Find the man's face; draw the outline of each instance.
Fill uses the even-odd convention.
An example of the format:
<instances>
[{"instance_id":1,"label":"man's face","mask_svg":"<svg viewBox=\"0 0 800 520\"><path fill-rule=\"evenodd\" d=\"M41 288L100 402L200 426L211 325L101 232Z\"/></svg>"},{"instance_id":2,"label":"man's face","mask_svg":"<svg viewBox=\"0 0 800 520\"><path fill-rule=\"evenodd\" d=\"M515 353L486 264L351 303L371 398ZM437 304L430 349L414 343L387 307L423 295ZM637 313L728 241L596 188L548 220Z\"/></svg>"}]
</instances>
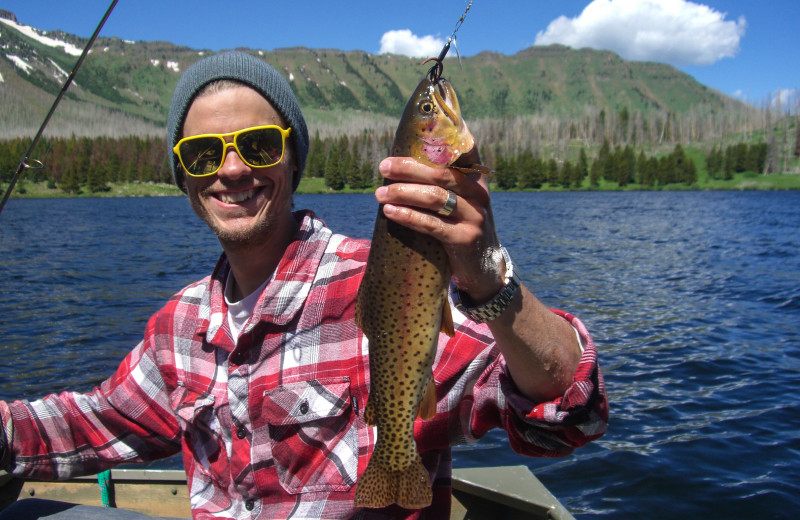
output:
<instances>
[{"instance_id":1,"label":"man's face","mask_svg":"<svg viewBox=\"0 0 800 520\"><path fill-rule=\"evenodd\" d=\"M188 196L193 208L215 233L224 247L241 247L271 236L284 237L293 224L292 209L292 181L295 168L288 137L283 160L274 166L263 168L253 168L244 163L232 147L228 148L221 169L213 176L197 178L186 175L185 179ZM244 86L240 86L202 95L194 100L187 113L183 129L183 137L204 134L224 134L260 125L276 125L287 128L282 119L266 99L254 90Z\"/></svg>"}]
</instances>

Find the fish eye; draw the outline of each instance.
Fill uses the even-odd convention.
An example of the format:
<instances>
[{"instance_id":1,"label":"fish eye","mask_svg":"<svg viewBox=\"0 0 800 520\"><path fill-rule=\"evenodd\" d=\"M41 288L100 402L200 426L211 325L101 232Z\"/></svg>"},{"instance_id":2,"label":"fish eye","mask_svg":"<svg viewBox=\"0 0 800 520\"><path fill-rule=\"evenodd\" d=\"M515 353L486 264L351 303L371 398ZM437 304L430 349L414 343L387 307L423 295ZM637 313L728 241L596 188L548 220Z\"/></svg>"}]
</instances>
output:
<instances>
[{"instance_id":1,"label":"fish eye","mask_svg":"<svg viewBox=\"0 0 800 520\"><path fill-rule=\"evenodd\" d=\"M424 114L429 114L433 112L434 111L434 107L432 102L426 101L420 104L420 112Z\"/></svg>"}]
</instances>

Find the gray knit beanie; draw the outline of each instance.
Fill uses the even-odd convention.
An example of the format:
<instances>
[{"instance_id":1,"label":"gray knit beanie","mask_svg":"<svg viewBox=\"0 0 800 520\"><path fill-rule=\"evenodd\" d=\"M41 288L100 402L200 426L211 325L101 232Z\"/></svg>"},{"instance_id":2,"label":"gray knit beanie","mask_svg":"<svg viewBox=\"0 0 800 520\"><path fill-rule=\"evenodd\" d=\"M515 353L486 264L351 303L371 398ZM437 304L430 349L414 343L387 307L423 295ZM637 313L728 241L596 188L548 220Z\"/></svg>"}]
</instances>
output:
<instances>
[{"instance_id":1,"label":"gray knit beanie","mask_svg":"<svg viewBox=\"0 0 800 520\"><path fill-rule=\"evenodd\" d=\"M184 171L177 156L171 150L182 137L182 129L189 106L199 91L207 84L217 80L226 79L239 81L256 90L266 98L292 129L290 135L294 150L294 157L298 169L293 180L293 189L296 190L304 170L309 144L309 138L306 123L297 100L287 81L269 64L249 54L238 51L229 51L204 58L190 66L183 74L176 85L170 105L167 122L167 142L171 168L177 186L185 192Z\"/></svg>"}]
</instances>

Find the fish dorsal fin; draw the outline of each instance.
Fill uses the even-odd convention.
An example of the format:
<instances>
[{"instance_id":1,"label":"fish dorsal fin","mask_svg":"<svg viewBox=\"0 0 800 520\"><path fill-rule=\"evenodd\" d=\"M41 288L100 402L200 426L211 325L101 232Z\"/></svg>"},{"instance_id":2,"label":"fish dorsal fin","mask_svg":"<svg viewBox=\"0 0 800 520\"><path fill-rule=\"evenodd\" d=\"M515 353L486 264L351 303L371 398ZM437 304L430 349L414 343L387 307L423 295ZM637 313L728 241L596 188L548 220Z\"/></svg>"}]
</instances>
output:
<instances>
[{"instance_id":1,"label":"fish dorsal fin","mask_svg":"<svg viewBox=\"0 0 800 520\"><path fill-rule=\"evenodd\" d=\"M444 333L450 337L454 337L455 334L451 308L446 296L443 304L442 311L442 315L441 332Z\"/></svg>"},{"instance_id":2,"label":"fish dorsal fin","mask_svg":"<svg viewBox=\"0 0 800 520\"><path fill-rule=\"evenodd\" d=\"M427 380L427 382L421 398L417 413L417 416L425 420L431 420L436 414L436 404L437 404L435 383L431 372Z\"/></svg>"}]
</instances>

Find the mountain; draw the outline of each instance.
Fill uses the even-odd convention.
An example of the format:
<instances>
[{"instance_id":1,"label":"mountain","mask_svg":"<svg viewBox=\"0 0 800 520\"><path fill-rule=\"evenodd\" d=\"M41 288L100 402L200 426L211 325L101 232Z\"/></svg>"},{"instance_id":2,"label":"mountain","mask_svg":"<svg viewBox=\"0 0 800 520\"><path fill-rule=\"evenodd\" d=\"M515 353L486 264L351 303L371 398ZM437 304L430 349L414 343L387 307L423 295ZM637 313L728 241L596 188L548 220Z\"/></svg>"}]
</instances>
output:
<instances>
[{"instance_id":1,"label":"mountain","mask_svg":"<svg viewBox=\"0 0 800 520\"><path fill-rule=\"evenodd\" d=\"M554 114L567 117L588 109L670 112L680 114L701 107L706 114L745 106L703 85L673 67L664 64L626 61L611 52L551 46L529 48L510 56L486 52L468 58L446 60L445 75L458 90L464 116L470 119L530 114ZM193 49L166 42L135 42L100 37L74 79L48 128L49 135L156 135L162 132L172 90L181 72L210 51ZM374 121L396 121L408 97L429 66L418 59L392 55L373 55L365 52L299 48L266 51L243 49L268 61L288 79L311 123L345 117ZM0 11L0 138L31 135L36 131L88 40L58 31L48 33L18 22L12 12Z\"/></svg>"}]
</instances>

